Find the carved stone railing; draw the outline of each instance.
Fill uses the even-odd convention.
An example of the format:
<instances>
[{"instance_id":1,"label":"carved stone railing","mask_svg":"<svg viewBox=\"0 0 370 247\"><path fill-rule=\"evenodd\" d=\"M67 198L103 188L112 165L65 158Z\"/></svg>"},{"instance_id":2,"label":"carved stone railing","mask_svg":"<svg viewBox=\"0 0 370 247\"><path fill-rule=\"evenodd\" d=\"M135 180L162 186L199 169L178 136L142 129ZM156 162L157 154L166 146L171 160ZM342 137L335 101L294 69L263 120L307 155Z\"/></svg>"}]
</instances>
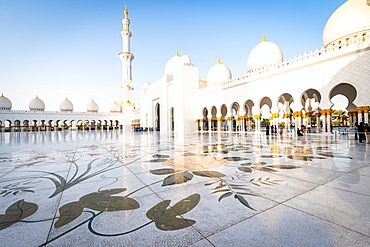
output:
<instances>
[{"instance_id":1,"label":"carved stone railing","mask_svg":"<svg viewBox=\"0 0 370 247\"><path fill-rule=\"evenodd\" d=\"M359 47L365 44L370 44L370 30L364 31L347 36L332 42L324 48L323 46L320 50L311 51L302 55L296 56L287 60L267 66L264 66L250 70L247 74L231 79L224 81L218 82L199 90L202 91L206 91L211 90L216 87L221 87L226 86L240 82L245 82L246 79L252 79L266 76L266 75L270 74L283 72L288 70L306 65L321 61L339 55L344 51L355 48Z\"/></svg>"}]
</instances>

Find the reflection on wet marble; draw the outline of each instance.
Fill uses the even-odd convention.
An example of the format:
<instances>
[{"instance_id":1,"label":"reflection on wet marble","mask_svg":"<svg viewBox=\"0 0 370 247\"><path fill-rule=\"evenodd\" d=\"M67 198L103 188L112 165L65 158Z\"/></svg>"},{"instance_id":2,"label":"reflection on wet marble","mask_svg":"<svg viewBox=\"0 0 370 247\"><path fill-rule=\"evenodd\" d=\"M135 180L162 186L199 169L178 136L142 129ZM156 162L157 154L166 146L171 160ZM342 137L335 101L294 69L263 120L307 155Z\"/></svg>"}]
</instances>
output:
<instances>
[{"instance_id":1,"label":"reflection on wet marble","mask_svg":"<svg viewBox=\"0 0 370 247\"><path fill-rule=\"evenodd\" d=\"M370 145L361 144L342 135L335 139L333 135L279 136L266 136L262 133L196 133L179 135L161 132L125 133L119 130L112 131L0 133L0 233L2 246L22 246L24 242L31 246L243 246L370 246L370 190Z\"/></svg>"}]
</instances>

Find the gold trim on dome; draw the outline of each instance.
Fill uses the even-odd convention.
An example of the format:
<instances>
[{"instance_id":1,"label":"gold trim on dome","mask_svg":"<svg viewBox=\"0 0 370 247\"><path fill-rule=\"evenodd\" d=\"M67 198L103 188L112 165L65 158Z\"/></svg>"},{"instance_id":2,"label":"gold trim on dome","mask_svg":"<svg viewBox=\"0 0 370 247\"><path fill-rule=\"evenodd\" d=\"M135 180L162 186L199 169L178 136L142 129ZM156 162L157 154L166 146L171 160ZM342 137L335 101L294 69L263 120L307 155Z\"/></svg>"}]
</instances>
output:
<instances>
[{"instance_id":1,"label":"gold trim on dome","mask_svg":"<svg viewBox=\"0 0 370 247\"><path fill-rule=\"evenodd\" d=\"M262 41L260 42L267 42L265 34L262 34Z\"/></svg>"}]
</instances>

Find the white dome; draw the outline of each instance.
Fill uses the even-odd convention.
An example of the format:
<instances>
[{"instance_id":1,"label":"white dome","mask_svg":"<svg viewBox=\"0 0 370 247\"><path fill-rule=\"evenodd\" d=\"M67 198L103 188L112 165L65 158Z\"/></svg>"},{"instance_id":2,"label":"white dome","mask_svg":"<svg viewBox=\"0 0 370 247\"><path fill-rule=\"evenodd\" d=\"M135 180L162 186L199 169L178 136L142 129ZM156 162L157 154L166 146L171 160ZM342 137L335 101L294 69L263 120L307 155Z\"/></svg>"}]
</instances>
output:
<instances>
[{"instance_id":1,"label":"white dome","mask_svg":"<svg viewBox=\"0 0 370 247\"><path fill-rule=\"evenodd\" d=\"M73 111L73 106L72 102L71 102L66 98L65 100L61 102L60 106L60 110L62 111L66 111L71 112Z\"/></svg>"},{"instance_id":2,"label":"white dome","mask_svg":"<svg viewBox=\"0 0 370 247\"><path fill-rule=\"evenodd\" d=\"M45 109L45 105L43 101L36 96L36 98L31 100L29 103L29 110L34 111L44 111Z\"/></svg>"},{"instance_id":3,"label":"white dome","mask_svg":"<svg viewBox=\"0 0 370 247\"><path fill-rule=\"evenodd\" d=\"M253 69L271 65L277 63L284 61L283 60L283 55L281 49L275 43L267 41L263 39L263 41L261 42L253 48L248 57L247 66L247 72L251 71Z\"/></svg>"},{"instance_id":4,"label":"white dome","mask_svg":"<svg viewBox=\"0 0 370 247\"><path fill-rule=\"evenodd\" d=\"M190 65L190 57L187 55L186 54L182 56L178 55L178 51L176 51L176 55L170 58L167 62L165 66L164 73L165 75L170 74L172 74L175 70L177 68L184 64L189 63Z\"/></svg>"},{"instance_id":5,"label":"white dome","mask_svg":"<svg viewBox=\"0 0 370 247\"><path fill-rule=\"evenodd\" d=\"M121 108L119 104L115 102L111 104L110 107L110 112L114 113L118 113L121 112Z\"/></svg>"},{"instance_id":6,"label":"white dome","mask_svg":"<svg viewBox=\"0 0 370 247\"><path fill-rule=\"evenodd\" d=\"M183 64L189 64L190 66L191 62L191 58L186 54L185 54L182 56L181 57Z\"/></svg>"},{"instance_id":7,"label":"white dome","mask_svg":"<svg viewBox=\"0 0 370 247\"><path fill-rule=\"evenodd\" d=\"M92 101L87 104L86 108L87 112L98 112L98 108L99 110L97 103L92 100Z\"/></svg>"},{"instance_id":8,"label":"white dome","mask_svg":"<svg viewBox=\"0 0 370 247\"><path fill-rule=\"evenodd\" d=\"M147 89L150 85L151 84L147 81L146 81L143 86L143 89Z\"/></svg>"},{"instance_id":9,"label":"white dome","mask_svg":"<svg viewBox=\"0 0 370 247\"><path fill-rule=\"evenodd\" d=\"M324 47L326 47L333 42L338 41L338 39L364 31L370 31L370 5L369 1L365 0L349 0L340 6L331 16L325 26L323 33L323 43Z\"/></svg>"},{"instance_id":10,"label":"white dome","mask_svg":"<svg viewBox=\"0 0 370 247\"><path fill-rule=\"evenodd\" d=\"M0 97L0 110L11 110L12 106L12 104L10 100L2 94Z\"/></svg>"},{"instance_id":11,"label":"white dome","mask_svg":"<svg viewBox=\"0 0 370 247\"><path fill-rule=\"evenodd\" d=\"M220 59L215 65L211 67L207 74L207 84L210 85L219 82L225 81L231 79L231 73L228 67L220 62Z\"/></svg>"}]
</instances>

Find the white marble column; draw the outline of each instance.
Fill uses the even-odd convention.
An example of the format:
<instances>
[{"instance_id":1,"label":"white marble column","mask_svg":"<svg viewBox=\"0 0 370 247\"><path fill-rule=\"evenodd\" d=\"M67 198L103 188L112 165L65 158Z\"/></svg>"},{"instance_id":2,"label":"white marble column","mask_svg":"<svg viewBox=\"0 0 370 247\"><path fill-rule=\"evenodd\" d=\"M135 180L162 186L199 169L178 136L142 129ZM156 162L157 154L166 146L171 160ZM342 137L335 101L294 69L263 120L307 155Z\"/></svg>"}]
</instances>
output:
<instances>
[{"instance_id":1,"label":"white marble column","mask_svg":"<svg viewBox=\"0 0 370 247\"><path fill-rule=\"evenodd\" d=\"M327 132L328 131L326 127L327 127L326 120L326 114L324 114L326 113L322 114L321 118L322 120L323 132Z\"/></svg>"},{"instance_id":2,"label":"white marble column","mask_svg":"<svg viewBox=\"0 0 370 247\"><path fill-rule=\"evenodd\" d=\"M320 116L320 113L317 113L315 114L316 118L316 132L319 132L317 133L321 132Z\"/></svg>"},{"instance_id":3,"label":"white marble column","mask_svg":"<svg viewBox=\"0 0 370 247\"><path fill-rule=\"evenodd\" d=\"M326 131L331 133L332 125L331 127L332 123L332 118L331 114L328 113L326 116L327 120L327 130L329 131Z\"/></svg>"}]
</instances>

